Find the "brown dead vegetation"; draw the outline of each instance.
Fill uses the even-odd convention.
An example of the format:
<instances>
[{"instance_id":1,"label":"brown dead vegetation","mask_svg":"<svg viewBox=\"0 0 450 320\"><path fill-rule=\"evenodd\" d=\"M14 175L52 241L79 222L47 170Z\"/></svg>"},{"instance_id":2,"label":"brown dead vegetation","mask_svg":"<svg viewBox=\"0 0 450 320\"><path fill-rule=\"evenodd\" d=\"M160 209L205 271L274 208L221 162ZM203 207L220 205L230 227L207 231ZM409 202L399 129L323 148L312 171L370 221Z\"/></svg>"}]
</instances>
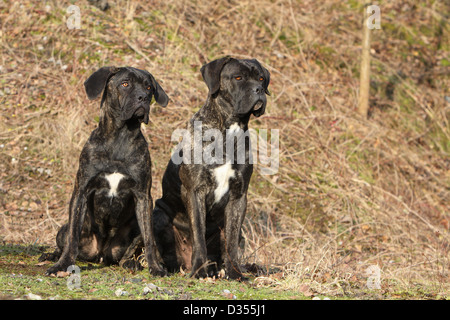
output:
<instances>
[{"instance_id":1,"label":"brown dead vegetation","mask_svg":"<svg viewBox=\"0 0 450 320\"><path fill-rule=\"evenodd\" d=\"M450 95L449 90L449 43L448 8L443 1L380 1L382 30L372 30L370 107L368 119L359 118L357 112L361 43L362 5L357 1L297 1L291 0L219 1L111 1L111 8L104 13L83 1L77 2L81 10L81 30L69 30L66 25L68 1L28 1L4 1L0 5L1 32L0 109L0 239L6 242L53 244L57 230L67 219L67 208L80 151L90 132L97 125L99 101L89 102L83 90L83 82L91 72L104 65L129 66L150 70L171 98L168 108L152 107L151 122L145 127L153 162L153 199L161 195L160 181L173 145L170 141L173 130L184 126L187 120L205 102L207 90L198 71L203 63L227 55L242 58L258 58L271 73L270 96L266 115L249 123L252 128L280 130L280 167L276 175L262 176L257 168L250 184L248 212L244 230L246 243L242 261L249 266L258 266L260 274L282 287L317 290L330 293L351 292L355 283L363 287L366 279L365 270L372 264L382 269L382 288L387 291L392 281L406 287L421 283L431 285L440 294L448 291L449 276Z\"/></svg>"}]
</instances>

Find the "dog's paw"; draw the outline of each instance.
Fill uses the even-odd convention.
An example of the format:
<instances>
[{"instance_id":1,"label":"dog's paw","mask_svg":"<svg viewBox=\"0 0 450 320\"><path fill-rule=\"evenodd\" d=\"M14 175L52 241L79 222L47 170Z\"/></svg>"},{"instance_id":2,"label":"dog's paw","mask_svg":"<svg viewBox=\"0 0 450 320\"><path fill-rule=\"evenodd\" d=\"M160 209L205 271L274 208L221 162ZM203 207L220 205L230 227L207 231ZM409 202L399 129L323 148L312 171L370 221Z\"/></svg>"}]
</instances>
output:
<instances>
[{"instance_id":1,"label":"dog's paw","mask_svg":"<svg viewBox=\"0 0 450 320\"><path fill-rule=\"evenodd\" d=\"M192 270L190 276L190 277L201 278L207 278L208 276L208 271L206 266L204 265L206 264L199 264L201 265L196 264L199 266L194 265L191 270Z\"/></svg>"},{"instance_id":2,"label":"dog's paw","mask_svg":"<svg viewBox=\"0 0 450 320\"><path fill-rule=\"evenodd\" d=\"M51 261L55 262L59 259L60 253L57 251L56 251L52 253L45 252L47 253L43 253L38 259L39 262L47 261Z\"/></svg>"},{"instance_id":3,"label":"dog's paw","mask_svg":"<svg viewBox=\"0 0 450 320\"><path fill-rule=\"evenodd\" d=\"M194 277L198 279L205 278L209 277L208 276L208 275L207 271L202 268L200 269L195 272L191 272L190 277Z\"/></svg>"},{"instance_id":4,"label":"dog's paw","mask_svg":"<svg viewBox=\"0 0 450 320\"><path fill-rule=\"evenodd\" d=\"M139 271L144 269L144 268L141 263L137 260L132 259L128 259L124 261L120 261L119 265L124 268L127 269L134 271Z\"/></svg>"},{"instance_id":5,"label":"dog's paw","mask_svg":"<svg viewBox=\"0 0 450 320\"><path fill-rule=\"evenodd\" d=\"M239 267L236 267L232 265L228 265L230 266L226 266L225 271L225 278L233 280L241 281L245 281L249 279L243 275Z\"/></svg>"},{"instance_id":6,"label":"dog's paw","mask_svg":"<svg viewBox=\"0 0 450 320\"><path fill-rule=\"evenodd\" d=\"M152 276L156 276L163 277L167 275L167 272L161 265L157 264L152 265L154 266L149 266L149 271Z\"/></svg>"},{"instance_id":7,"label":"dog's paw","mask_svg":"<svg viewBox=\"0 0 450 320\"><path fill-rule=\"evenodd\" d=\"M60 261L56 263L56 264L46 270L45 275L49 276L53 274L54 275L58 275L56 274L60 271L62 271L66 272L69 266L74 265L75 263L74 261L62 262Z\"/></svg>"},{"instance_id":8,"label":"dog's paw","mask_svg":"<svg viewBox=\"0 0 450 320\"><path fill-rule=\"evenodd\" d=\"M66 271L67 268L63 268L57 264L47 269L47 272L46 270L45 275L49 276L51 275L55 275L60 271Z\"/></svg>"},{"instance_id":9,"label":"dog's paw","mask_svg":"<svg viewBox=\"0 0 450 320\"><path fill-rule=\"evenodd\" d=\"M248 277L244 276L242 273L238 272L232 272L224 277L232 280L236 280L242 282L244 282L248 280Z\"/></svg>"}]
</instances>

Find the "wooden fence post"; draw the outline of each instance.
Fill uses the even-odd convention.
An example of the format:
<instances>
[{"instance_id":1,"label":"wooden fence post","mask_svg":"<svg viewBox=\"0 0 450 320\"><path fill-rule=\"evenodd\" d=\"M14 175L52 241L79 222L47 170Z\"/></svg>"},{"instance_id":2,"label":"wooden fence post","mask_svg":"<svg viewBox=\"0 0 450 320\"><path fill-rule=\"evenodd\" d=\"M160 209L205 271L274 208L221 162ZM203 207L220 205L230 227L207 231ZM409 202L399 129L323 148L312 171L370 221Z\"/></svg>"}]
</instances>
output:
<instances>
[{"instance_id":1,"label":"wooden fence post","mask_svg":"<svg viewBox=\"0 0 450 320\"><path fill-rule=\"evenodd\" d=\"M368 114L369 106L370 74L370 41L371 31L367 24L369 16L367 12L367 8L369 4L370 0L364 0L364 11L363 32L362 55L361 59L360 82L359 94L358 105L358 113L362 116L367 118Z\"/></svg>"}]
</instances>

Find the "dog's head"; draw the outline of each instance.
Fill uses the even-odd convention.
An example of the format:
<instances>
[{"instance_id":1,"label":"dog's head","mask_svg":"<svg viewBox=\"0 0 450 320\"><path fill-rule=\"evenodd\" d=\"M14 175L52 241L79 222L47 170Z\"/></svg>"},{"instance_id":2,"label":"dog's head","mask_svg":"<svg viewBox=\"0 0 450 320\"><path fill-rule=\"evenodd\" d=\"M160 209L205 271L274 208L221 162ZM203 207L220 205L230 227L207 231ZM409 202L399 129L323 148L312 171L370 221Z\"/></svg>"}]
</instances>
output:
<instances>
[{"instance_id":1,"label":"dog's head","mask_svg":"<svg viewBox=\"0 0 450 320\"><path fill-rule=\"evenodd\" d=\"M214 98L220 95L233 106L235 114L239 117L244 117L252 114L257 117L261 116L265 112L266 104L266 94L270 95L268 88L270 80L270 73L255 59L250 60L244 59L242 60L226 57L211 62L205 65L200 69L204 80L209 88L209 95Z\"/></svg>"},{"instance_id":2,"label":"dog's head","mask_svg":"<svg viewBox=\"0 0 450 320\"><path fill-rule=\"evenodd\" d=\"M112 67L103 67L96 71L86 80L84 84L87 95L90 100L97 99L103 92L102 101L102 105L107 98L111 113L116 117L125 122L131 120L136 120L147 124L149 119L150 105L153 96L158 104L164 107L168 104L169 98L159 84L149 72L131 67L124 67L120 68Z\"/></svg>"}]
</instances>

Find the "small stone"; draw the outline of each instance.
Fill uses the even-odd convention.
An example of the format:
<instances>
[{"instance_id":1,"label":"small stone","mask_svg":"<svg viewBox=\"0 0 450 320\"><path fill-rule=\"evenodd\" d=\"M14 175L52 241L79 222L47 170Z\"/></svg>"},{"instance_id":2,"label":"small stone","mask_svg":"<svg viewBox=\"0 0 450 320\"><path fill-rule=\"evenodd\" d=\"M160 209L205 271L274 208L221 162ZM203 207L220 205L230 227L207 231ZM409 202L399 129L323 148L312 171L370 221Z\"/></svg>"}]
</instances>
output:
<instances>
[{"instance_id":1,"label":"small stone","mask_svg":"<svg viewBox=\"0 0 450 320\"><path fill-rule=\"evenodd\" d=\"M123 290L123 289L120 288L116 290L115 293L116 296L127 296L128 294L128 292Z\"/></svg>"},{"instance_id":2,"label":"small stone","mask_svg":"<svg viewBox=\"0 0 450 320\"><path fill-rule=\"evenodd\" d=\"M143 294L146 295L146 294L154 292L158 290L158 287L155 285L151 283L145 286L143 290Z\"/></svg>"},{"instance_id":3,"label":"small stone","mask_svg":"<svg viewBox=\"0 0 450 320\"><path fill-rule=\"evenodd\" d=\"M42 300L42 297L38 295L31 293L30 293L25 296L27 299L34 300Z\"/></svg>"}]
</instances>

